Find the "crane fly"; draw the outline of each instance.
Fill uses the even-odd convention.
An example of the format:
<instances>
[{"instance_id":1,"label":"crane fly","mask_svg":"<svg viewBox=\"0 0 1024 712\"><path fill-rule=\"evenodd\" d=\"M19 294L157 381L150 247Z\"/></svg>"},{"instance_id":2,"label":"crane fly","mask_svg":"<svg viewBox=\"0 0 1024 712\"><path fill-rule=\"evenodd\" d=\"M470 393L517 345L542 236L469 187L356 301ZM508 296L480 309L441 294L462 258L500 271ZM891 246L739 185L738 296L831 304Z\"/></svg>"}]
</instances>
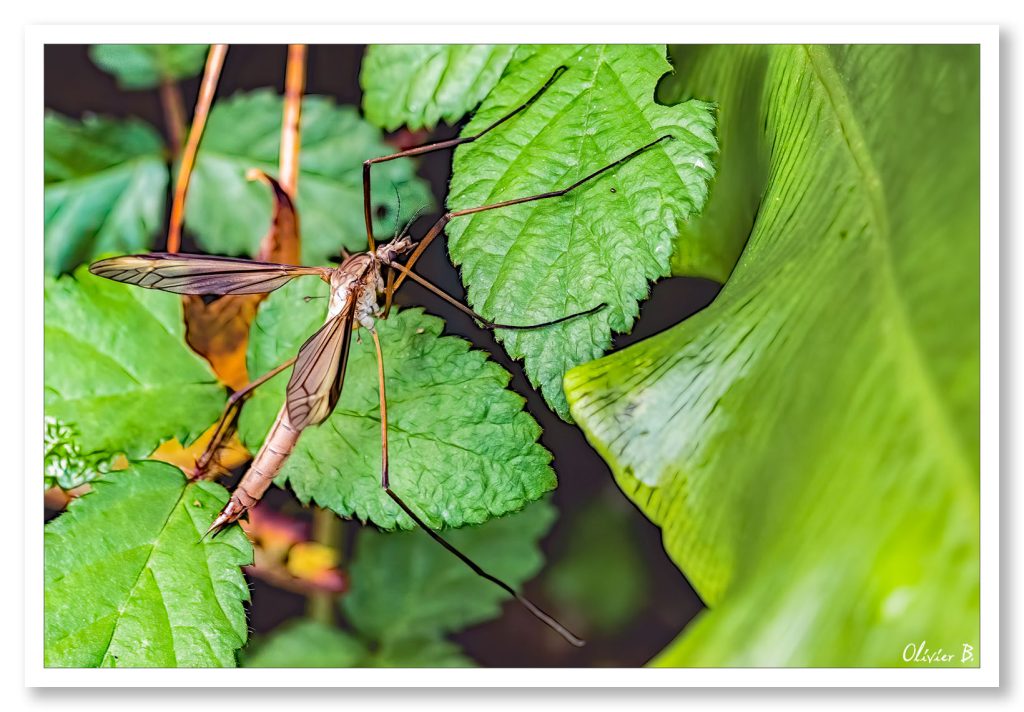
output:
<instances>
[{"instance_id":1,"label":"crane fly","mask_svg":"<svg viewBox=\"0 0 1024 712\"><path fill-rule=\"evenodd\" d=\"M539 200L558 198L673 136L664 135L562 189L473 208L451 211L441 216L418 243L409 236L408 227L390 241L378 245L373 234L370 198L372 164L450 148L476 140L532 105L567 68L561 66L530 99L477 134L419 146L363 162L364 214L369 250L349 256L337 267L310 267L214 256L160 253L116 257L98 261L89 267L93 274L124 283L181 294L206 295L263 294L277 289L296 277L316 276L330 284L328 312L323 326L302 345L296 356L232 394L209 446L196 465L200 470L208 464L219 443L228 435L241 400L255 388L294 364L283 404L263 444L207 534L214 533L239 519L258 503L286 461L304 429L320 424L332 414L342 391L353 330L364 327L373 339L378 368L381 423L381 487L405 514L436 541L482 577L502 588L570 643L580 647L584 642L505 582L488 573L433 530L391 488L388 475L387 406L382 348L374 320L388 317L395 291L407 277L467 314L487 329L539 329L599 311L605 304L542 323L526 325L501 324L488 320L411 269L421 254L453 218Z\"/></svg>"}]
</instances>

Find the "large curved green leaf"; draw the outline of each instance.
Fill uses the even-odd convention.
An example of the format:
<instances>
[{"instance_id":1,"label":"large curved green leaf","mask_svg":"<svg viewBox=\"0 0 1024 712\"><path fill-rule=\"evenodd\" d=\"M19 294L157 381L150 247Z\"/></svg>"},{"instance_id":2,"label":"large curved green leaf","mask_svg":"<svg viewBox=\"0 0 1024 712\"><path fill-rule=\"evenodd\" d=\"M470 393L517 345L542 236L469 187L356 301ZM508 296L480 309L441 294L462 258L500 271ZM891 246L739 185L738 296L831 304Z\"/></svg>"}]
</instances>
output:
<instances>
[{"instance_id":1,"label":"large curved green leaf","mask_svg":"<svg viewBox=\"0 0 1024 712\"><path fill-rule=\"evenodd\" d=\"M754 189L737 178L713 187L710 216L757 214L748 243L727 284L711 306L673 329L567 374L566 387L573 414L613 469L621 488L664 530L665 546L711 607L656 662L663 665L902 665L910 642L955 653L949 664L960 665L963 645L972 646L978 664L979 384L979 48L931 46L787 47L681 49L673 55L682 79L674 94L713 100L723 107L722 166L749 169L761 182ZM744 221L737 217L720 238L733 245ZM696 225L714 236L716 225Z\"/></svg>"},{"instance_id":2,"label":"large curved green leaf","mask_svg":"<svg viewBox=\"0 0 1024 712\"><path fill-rule=\"evenodd\" d=\"M47 272L53 274L69 272L81 263L106 252L137 252L147 250L162 223L168 175L163 145L159 135L151 126L137 119L120 120L88 115L81 122L50 112L44 120L44 258Z\"/></svg>"},{"instance_id":3,"label":"large curved green leaf","mask_svg":"<svg viewBox=\"0 0 1024 712\"><path fill-rule=\"evenodd\" d=\"M476 523L519 509L556 486L549 453L536 442L541 429L524 409L522 397L506 389L511 375L459 337L441 337L443 321L408 308L377 322L386 364L391 487L434 526ZM380 422L377 365L371 338L361 330L361 342L352 343L343 392L334 413L323 424L305 429L276 483L290 485L302 501L312 500L342 515L370 521L385 528L414 526L380 487ZM319 280L299 280L275 293L261 305L250 341L248 363L250 374L264 373L296 354L301 344L323 324L325 301L304 302L303 296L324 294L327 286ZM260 445L283 402L289 370L260 388L244 409L239 432L252 451Z\"/></svg>"},{"instance_id":4,"label":"large curved green leaf","mask_svg":"<svg viewBox=\"0 0 1024 712\"><path fill-rule=\"evenodd\" d=\"M482 314L500 323L529 324L553 319L605 303L609 306L595 314L536 331L498 331L510 356L524 359L527 375L561 417L569 416L561 384L566 369L600 356L610 345L613 332L629 331L652 280L668 275L678 224L701 210L712 171L711 156L716 151L711 106L696 100L669 107L654 103L655 83L670 69L663 46L594 45L521 47L501 80L463 131L473 135L531 97L562 64L567 70L532 107L481 140L456 150L448 206L453 211L560 189L666 134L673 137L567 196L456 218L448 226L450 256L461 269L470 302Z\"/></svg>"},{"instance_id":5,"label":"large curved green leaf","mask_svg":"<svg viewBox=\"0 0 1024 712\"><path fill-rule=\"evenodd\" d=\"M516 45L391 45L371 45L367 50L361 70L360 81L363 91L363 105L367 120L391 132L403 125L413 129L425 127L432 128L441 120L453 125L486 96L498 81L516 49Z\"/></svg>"},{"instance_id":6,"label":"large curved green leaf","mask_svg":"<svg viewBox=\"0 0 1024 712\"><path fill-rule=\"evenodd\" d=\"M251 167L277 176L283 98L269 90L257 90L218 101L212 110L197 159L186 204L186 224L206 250L217 253L255 255L268 223L271 208L266 185L244 177ZM366 250L362 195L362 161L395 152L383 142L379 130L362 119L354 106L338 106L328 97L306 96L302 104L300 172L297 205L301 220L303 263L322 264L345 248L354 251ZM374 229L378 236L391 236L396 224L395 206L401 200L400 222L409 218L418 210L433 203L426 184L415 176L415 164L408 158L374 166L373 178Z\"/></svg>"},{"instance_id":7,"label":"large curved green leaf","mask_svg":"<svg viewBox=\"0 0 1024 712\"><path fill-rule=\"evenodd\" d=\"M202 72L209 46L204 44L97 44L90 47L90 57L100 68L114 75L123 89L149 89L157 87L164 80L176 80L194 76Z\"/></svg>"},{"instance_id":8,"label":"large curved green leaf","mask_svg":"<svg viewBox=\"0 0 1024 712\"><path fill-rule=\"evenodd\" d=\"M44 578L44 654L47 667L172 667L235 666L235 651L246 641L247 631L243 602L249 600L249 591L239 567L252 562L252 547L239 527L231 527L213 540L198 541L228 498L224 488L209 482L189 482L177 468L150 460L93 481L93 491L72 502L67 512L46 526Z\"/></svg>"},{"instance_id":9,"label":"large curved green leaf","mask_svg":"<svg viewBox=\"0 0 1024 712\"><path fill-rule=\"evenodd\" d=\"M46 279L44 297L44 411L61 435L53 434L52 442L67 453L125 453L130 457L141 457L151 452L162 440L175 437L186 443L216 420L226 395L206 362L190 350L185 342L181 300L177 295L142 289L93 276L83 265L73 276Z\"/></svg>"}]
</instances>

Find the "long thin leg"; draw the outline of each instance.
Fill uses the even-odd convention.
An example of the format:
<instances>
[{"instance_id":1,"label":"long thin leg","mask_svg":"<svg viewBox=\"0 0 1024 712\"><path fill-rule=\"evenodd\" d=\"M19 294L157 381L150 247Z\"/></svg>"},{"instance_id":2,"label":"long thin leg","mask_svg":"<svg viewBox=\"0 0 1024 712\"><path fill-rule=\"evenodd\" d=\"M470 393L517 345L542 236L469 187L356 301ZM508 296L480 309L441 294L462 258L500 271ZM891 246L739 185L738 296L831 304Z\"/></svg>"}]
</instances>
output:
<instances>
[{"instance_id":1,"label":"long thin leg","mask_svg":"<svg viewBox=\"0 0 1024 712\"><path fill-rule=\"evenodd\" d=\"M409 270L407 266L395 262L390 265L403 276L407 276L471 317L488 329L530 330L554 325L575 318L592 314L607 306L604 302L587 310L560 317L549 321L528 325L512 325L496 323L486 319L426 279Z\"/></svg>"},{"instance_id":2,"label":"long thin leg","mask_svg":"<svg viewBox=\"0 0 1024 712\"><path fill-rule=\"evenodd\" d=\"M363 164L363 181L364 215L369 250L374 251L375 243L372 226L371 187L371 166L377 164L405 157L409 157L456 147L462 144L470 143L475 141L528 108L556 81L559 76L567 70L567 66L560 66L554 72L547 82L525 102L475 135L457 138L444 141L425 144L407 149L393 154L366 160Z\"/></svg>"},{"instance_id":3,"label":"long thin leg","mask_svg":"<svg viewBox=\"0 0 1024 712\"><path fill-rule=\"evenodd\" d=\"M197 473L203 473L224 440L230 436L234 429L234 424L240 409L241 402L255 389L295 363L296 357L293 357L234 392L229 397L221 416L216 429L201 457L196 462L196 469Z\"/></svg>"},{"instance_id":4,"label":"long thin leg","mask_svg":"<svg viewBox=\"0 0 1024 712\"><path fill-rule=\"evenodd\" d=\"M388 318L393 301L395 282L396 270L389 265L387 272L385 292L385 304L383 312L383 318Z\"/></svg>"},{"instance_id":5,"label":"long thin leg","mask_svg":"<svg viewBox=\"0 0 1024 712\"><path fill-rule=\"evenodd\" d=\"M554 630L572 645L582 647L586 643L570 631L564 626L502 580L490 574L429 527L390 487L388 473L387 413L384 365L378 332L374 328L371 332L374 342L378 366L379 390L381 421L382 472L381 485L387 494L412 520L432 538L460 560L478 575L500 587L518 601L537 618Z\"/></svg>"},{"instance_id":6,"label":"long thin leg","mask_svg":"<svg viewBox=\"0 0 1024 712\"><path fill-rule=\"evenodd\" d=\"M371 332L375 347L378 366L379 394L381 429L381 485L385 490L389 489L388 439L387 432L387 404L383 355L379 336L376 329L372 329Z\"/></svg>"},{"instance_id":7,"label":"long thin leg","mask_svg":"<svg viewBox=\"0 0 1024 712\"><path fill-rule=\"evenodd\" d=\"M449 212L441 216L418 244L405 263L406 270L397 278L392 290L397 289L407 276L413 279L412 267L432 241L441 233L447 224L454 218L535 201L563 196L578 187L614 168L632 159L663 141L674 139L672 135L666 134L624 156L616 161L601 168L580 179L571 185L563 189L510 200L478 207Z\"/></svg>"}]
</instances>

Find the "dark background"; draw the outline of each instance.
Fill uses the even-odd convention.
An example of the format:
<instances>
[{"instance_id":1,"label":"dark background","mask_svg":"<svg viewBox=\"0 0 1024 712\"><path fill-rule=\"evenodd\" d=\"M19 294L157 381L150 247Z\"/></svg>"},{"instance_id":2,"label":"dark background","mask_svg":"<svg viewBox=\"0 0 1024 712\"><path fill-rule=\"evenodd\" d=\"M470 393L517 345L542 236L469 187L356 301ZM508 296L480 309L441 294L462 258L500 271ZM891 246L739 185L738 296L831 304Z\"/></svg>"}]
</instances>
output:
<instances>
[{"instance_id":1,"label":"dark background","mask_svg":"<svg viewBox=\"0 0 1024 712\"><path fill-rule=\"evenodd\" d=\"M622 533L637 540L637 552L648 571L645 605L619 633L603 637L582 629L590 644L582 649L571 648L512 602L505 606L503 617L452 636L480 664L491 666L640 666L667 645L701 608L701 601L663 551L659 530L631 505L627 505L630 531ZM580 430L555 416L525 378L520 363L511 361L489 333L476 327L473 321L414 283L407 281L395 298L400 305L418 305L447 320L448 332L467 338L513 374L512 388L527 398L527 409L543 427L542 442L553 454L559 485L553 497L562 515L543 545L551 563L566 549L569 531L564 522L597 496L606 496L611 489L623 503L607 465L589 446ZM91 112L121 117L136 116L166 130L157 91L122 91L111 76L96 68L89 59L86 45L48 45L45 51L45 107L75 117ZM631 334L616 337L614 350L668 328L710 303L720 286L708 280L673 278L656 283ZM352 45L310 46L308 58L307 93L333 96L339 103L359 105L361 94L358 79L363 47ZM218 97L265 86L283 87L286 50L283 46L238 45L230 47L219 85ZM304 614L306 599L254 580L249 622L256 634L264 633L285 620ZM442 240L437 240L416 265L419 272L458 298L465 296L456 271L449 262ZM422 156L418 162L418 174L429 182L438 205L444 205L451 165L450 151ZM197 77L180 83L187 113L190 117L200 82ZM267 499L276 507L293 508L294 499L286 492L273 487ZM544 607L553 605L543 597L542 575L526 586L526 593ZM419 236L439 215L426 213L417 223L413 234ZM441 139L457 135L459 127L440 126L430 137Z\"/></svg>"}]
</instances>

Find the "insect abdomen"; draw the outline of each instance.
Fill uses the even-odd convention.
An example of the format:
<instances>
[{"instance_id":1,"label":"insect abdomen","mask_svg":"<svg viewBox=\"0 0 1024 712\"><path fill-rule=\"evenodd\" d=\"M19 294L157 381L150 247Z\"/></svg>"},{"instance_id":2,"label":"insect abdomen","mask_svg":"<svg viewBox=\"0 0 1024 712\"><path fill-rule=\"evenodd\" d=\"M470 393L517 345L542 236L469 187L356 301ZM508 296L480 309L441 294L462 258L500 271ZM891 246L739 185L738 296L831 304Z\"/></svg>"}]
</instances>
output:
<instances>
[{"instance_id":1,"label":"insect abdomen","mask_svg":"<svg viewBox=\"0 0 1024 712\"><path fill-rule=\"evenodd\" d=\"M288 416L287 405L283 405L263 444L214 525L219 528L238 519L257 503L263 496L293 450L301 431L293 427Z\"/></svg>"}]
</instances>

